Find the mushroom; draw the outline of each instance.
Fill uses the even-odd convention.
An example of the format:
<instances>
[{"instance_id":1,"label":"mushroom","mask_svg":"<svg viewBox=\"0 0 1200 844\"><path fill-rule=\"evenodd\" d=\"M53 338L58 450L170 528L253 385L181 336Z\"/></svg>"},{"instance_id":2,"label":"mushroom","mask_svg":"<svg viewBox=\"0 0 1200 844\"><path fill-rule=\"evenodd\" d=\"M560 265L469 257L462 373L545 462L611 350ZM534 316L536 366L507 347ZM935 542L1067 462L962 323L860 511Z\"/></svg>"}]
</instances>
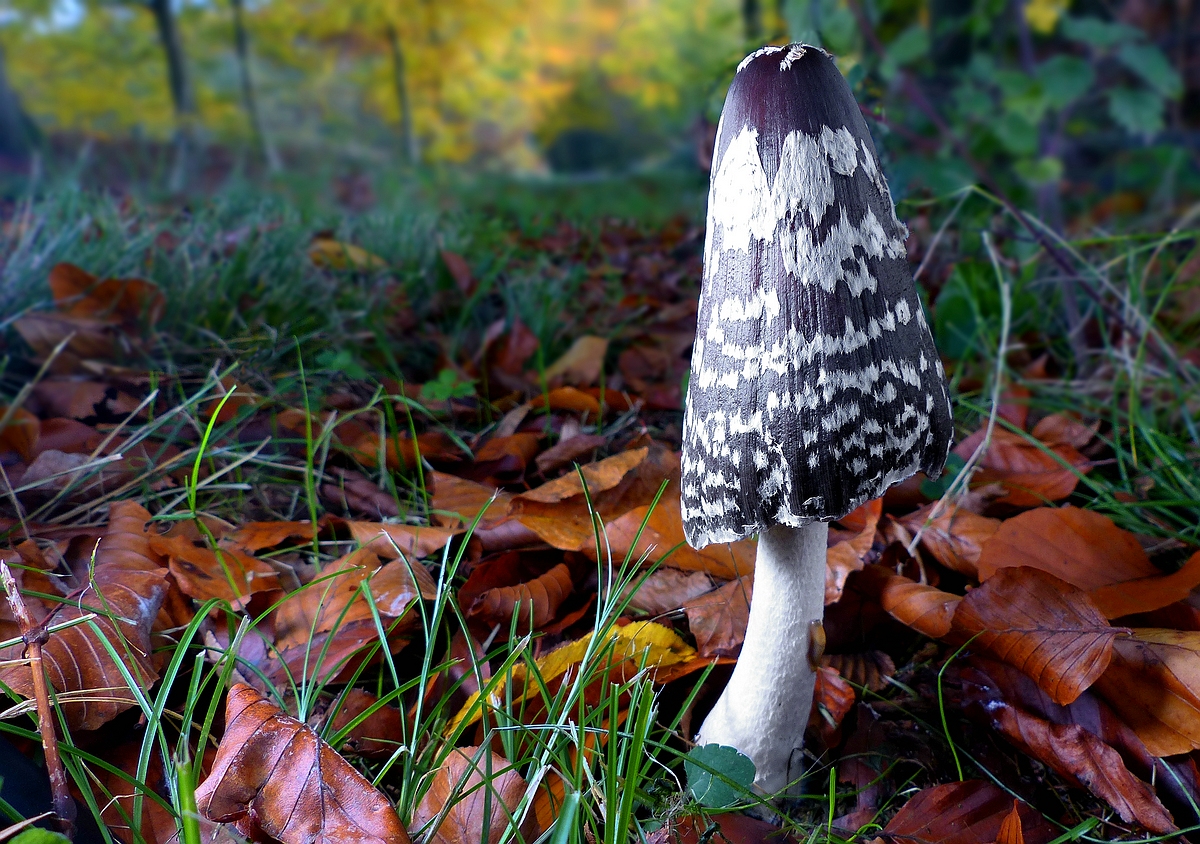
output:
<instances>
[{"instance_id":1,"label":"mushroom","mask_svg":"<svg viewBox=\"0 0 1200 844\"><path fill-rule=\"evenodd\" d=\"M827 52L808 44L761 48L741 62L726 98L717 134L708 205L704 271L683 434L681 494L685 536L694 548L759 534L752 599L744 643L732 677L699 731L698 743L733 746L756 765L755 788L774 795L799 781L801 751L822 643L828 525L920 469L937 478L952 444L952 417L942 369L906 259L906 227L899 221L869 132L852 92Z\"/></svg>"}]
</instances>

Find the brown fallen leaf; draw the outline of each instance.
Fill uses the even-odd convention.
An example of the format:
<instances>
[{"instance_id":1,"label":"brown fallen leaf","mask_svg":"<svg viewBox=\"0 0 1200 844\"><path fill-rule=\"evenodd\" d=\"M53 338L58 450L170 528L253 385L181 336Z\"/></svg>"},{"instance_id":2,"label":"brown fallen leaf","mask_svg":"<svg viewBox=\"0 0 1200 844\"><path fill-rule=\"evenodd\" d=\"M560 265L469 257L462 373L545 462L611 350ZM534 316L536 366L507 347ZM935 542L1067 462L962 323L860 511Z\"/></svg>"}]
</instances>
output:
<instances>
[{"instance_id":1,"label":"brown fallen leaf","mask_svg":"<svg viewBox=\"0 0 1200 844\"><path fill-rule=\"evenodd\" d=\"M36 416L23 408L16 408L10 411L8 407L0 404L0 420L5 420L0 428L0 455L7 451L15 452L26 463L33 461L40 434L41 424Z\"/></svg>"},{"instance_id":2,"label":"brown fallen leaf","mask_svg":"<svg viewBox=\"0 0 1200 844\"><path fill-rule=\"evenodd\" d=\"M371 713L353 727L347 735L341 748L346 752L368 758L388 758L402 743L404 718L403 713L394 706L379 705L379 697L352 686L342 693L332 707L334 714L326 729L326 735L330 737L344 728L370 709Z\"/></svg>"},{"instance_id":3,"label":"brown fallen leaf","mask_svg":"<svg viewBox=\"0 0 1200 844\"><path fill-rule=\"evenodd\" d=\"M722 586L685 604L684 609L688 619L689 628L696 640L698 652L703 656L734 656L738 654L744 641L752 591L752 575L747 575Z\"/></svg>"},{"instance_id":4,"label":"brown fallen leaf","mask_svg":"<svg viewBox=\"0 0 1200 844\"><path fill-rule=\"evenodd\" d=\"M478 618L488 625L499 625L507 629L515 616L518 631L526 632L538 629L554 620L562 603L575 590L570 569L565 563L559 563L547 571L527 581L511 585L490 587L477 596L466 608L467 618Z\"/></svg>"},{"instance_id":5,"label":"brown fallen leaf","mask_svg":"<svg viewBox=\"0 0 1200 844\"><path fill-rule=\"evenodd\" d=\"M587 485L589 494L594 497L600 493L615 487L648 456L649 448L643 447L629 450L580 468ZM582 494L583 486L578 473L570 473L514 497L514 502L535 502L545 504L555 504Z\"/></svg>"},{"instance_id":6,"label":"brown fallen leaf","mask_svg":"<svg viewBox=\"0 0 1200 844\"><path fill-rule=\"evenodd\" d=\"M397 560L402 555L414 562L441 551L453 537L461 533L461 529L373 522L330 520L330 524L345 525L355 540L363 547L368 548L383 560Z\"/></svg>"},{"instance_id":7,"label":"brown fallen leaf","mask_svg":"<svg viewBox=\"0 0 1200 844\"><path fill-rule=\"evenodd\" d=\"M897 620L916 631L932 638L943 638L951 633L955 613L961 601L961 597L892 573L878 566L871 566L864 570L875 582L882 608Z\"/></svg>"},{"instance_id":8,"label":"brown fallen leaf","mask_svg":"<svg viewBox=\"0 0 1200 844\"><path fill-rule=\"evenodd\" d=\"M1187 753L1200 747L1200 633L1144 628L1134 630L1132 638L1116 641L1112 663L1096 683L1096 690L1136 733L1151 754L1159 757Z\"/></svg>"},{"instance_id":9,"label":"brown fallen leaf","mask_svg":"<svg viewBox=\"0 0 1200 844\"><path fill-rule=\"evenodd\" d=\"M953 628L965 638L972 638L971 646L1024 671L1059 704L1070 704L1103 673L1111 660L1114 640L1123 632L1111 627L1084 592L1057 578L1034 567L1003 568L980 587L967 593L954 613Z\"/></svg>"},{"instance_id":10,"label":"brown fallen leaf","mask_svg":"<svg viewBox=\"0 0 1200 844\"><path fill-rule=\"evenodd\" d=\"M1077 449L1082 449L1094 440L1099 427L1099 421L1089 426L1066 414L1055 413L1042 418L1031 431L1032 436L1040 441L1049 445L1065 444Z\"/></svg>"},{"instance_id":11,"label":"brown fallen leaf","mask_svg":"<svg viewBox=\"0 0 1200 844\"><path fill-rule=\"evenodd\" d=\"M477 283L472 274L470 266L466 259L454 252L443 249L438 251L443 263L459 291L465 297L472 296L477 287Z\"/></svg>"},{"instance_id":12,"label":"brown fallen leaf","mask_svg":"<svg viewBox=\"0 0 1200 844\"><path fill-rule=\"evenodd\" d=\"M251 687L239 683L228 691L225 729L210 775L196 788L197 807L202 815L216 822L242 822L286 844L337 844L348 841L384 844L409 844L408 835L388 800L310 728L287 715Z\"/></svg>"},{"instance_id":13,"label":"brown fallen leaf","mask_svg":"<svg viewBox=\"0 0 1200 844\"><path fill-rule=\"evenodd\" d=\"M488 528L508 515L512 493L500 491L495 487L449 474L434 471L426 474L427 481L431 486L432 495L430 504L438 523L450 527L470 525L479 516L479 528Z\"/></svg>"},{"instance_id":14,"label":"brown fallen leaf","mask_svg":"<svg viewBox=\"0 0 1200 844\"><path fill-rule=\"evenodd\" d=\"M198 546L184 536L170 537L150 537L150 543L155 552L168 558L168 564L176 583L184 594L201 602L214 598L225 600L236 608L242 608L247 598L256 593L282 589L279 573L268 563L238 550L226 549L215 552L207 547Z\"/></svg>"},{"instance_id":15,"label":"brown fallen leaf","mask_svg":"<svg viewBox=\"0 0 1200 844\"><path fill-rule=\"evenodd\" d=\"M577 338L569 349L562 356L547 367L544 376L546 382L552 386L568 385L578 387L590 387L599 380L608 346L608 339L586 335Z\"/></svg>"},{"instance_id":16,"label":"brown fallen leaf","mask_svg":"<svg viewBox=\"0 0 1200 844\"><path fill-rule=\"evenodd\" d=\"M383 259L356 245L339 241L329 236L319 234L313 238L308 249L308 258L318 268L342 271L353 271L367 273L375 273L387 270L388 264Z\"/></svg>"},{"instance_id":17,"label":"brown fallen leaf","mask_svg":"<svg viewBox=\"0 0 1200 844\"><path fill-rule=\"evenodd\" d=\"M628 605L631 610L639 611L655 616L678 609L690 600L711 591L714 585L712 579L703 572L687 572L676 568L660 567L651 572L638 583L631 585Z\"/></svg>"},{"instance_id":18,"label":"brown fallen leaf","mask_svg":"<svg viewBox=\"0 0 1200 844\"><path fill-rule=\"evenodd\" d=\"M854 525L858 532L851 538L838 542L828 549L826 563L825 602L827 606L837 602L842 595L847 577L853 572L861 571L865 563L864 558L873 545L876 531L882 512L882 499L876 499L865 503L839 522L847 526Z\"/></svg>"},{"instance_id":19,"label":"brown fallen leaf","mask_svg":"<svg viewBox=\"0 0 1200 844\"><path fill-rule=\"evenodd\" d=\"M1060 443L1042 446L1006 429L995 427L989 448L982 457L971 482L972 488L997 483L1002 485L1008 492L999 502L1016 507L1036 507L1065 498L1073 492L1078 481L1077 472L1087 472L1090 462L1071 445ZM956 445L952 452L967 460L982 441L985 431L979 430Z\"/></svg>"},{"instance_id":20,"label":"brown fallen leaf","mask_svg":"<svg viewBox=\"0 0 1200 844\"><path fill-rule=\"evenodd\" d=\"M1022 823L1019 811L1020 801L1014 799L1012 811L1005 817L998 830L995 844L1025 844Z\"/></svg>"},{"instance_id":21,"label":"brown fallen leaf","mask_svg":"<svg viewBox=\"0 0 1200 844\"><path fill-rule=\"evenodd\" d=\"M822 657L822 665L833 668L848 682L877 693L888 687L888 680L895 675L896 669L894 662L890 656L882 651L873 650L846 654L827 654Z\"/></svg>"},{"instance_id":22,"label":"brown fallen leaf","mask_svg":"<svg viewBox=\"0 0 1200 844\"><path fill-rule=\"evenodd\" d=\"M883 829L883 839L899 844L915 844L919 842L936 842L940 844L983 844L996 841L1002 826L1013 810L1013 799L1010 794L992 783L978 780L970 780L923 789L911 798ZM1022 832L1026 844L1045 844L1055 837L1055 831L1032 806L1020 801L1016 809L1021 819Z\"/></svg>"},{"instance_id":23,"label":"brown fallen leaf","mask_svg":"<svg viewBox=\"0 0 1200 844\"><path fill-rule=\"evenodd\" d=\"M547 394L534 396L529 403L531 408L549 407L550 410L583 414L587 414L593 419L599 416L601 408L598 400L589 394L575 387L565 386L552 389Z\"/></svg>"},{"instance_id":24,"label":"brown fallen leaf","mask_svg":"<svg viewBox=\"0 0 1200 844\"><path fill-rule=\"evenodd\" d=\"M856 700L856 691L840 674L837 669L829 666L821 666L817 671L814 692L813 706L809 718L809 729L815 728L821 735L827 747L835 747L838 743L841 725L845 718L854 707Z\"/></svg>"},{"instance_id":25,"label":"brown fallen leaf","mask_svg":"<svg viewBox=\"0 0 1200 844\"><path fill-rule=\"evenodd\" d=\"M593 453L596 449L604 447L607 443L607 438L599 435L579 434L568 439L564 439L537 456L535 460L538 470L545 474L556 470Z\"/></svg>"},{"instance_id":26,"label":"brown fallen leaf","mask_svg":"<svg viewBox=\"0 0 1200 844\"><path fill-rule=\"evenodd\" d=\"M934 502L902 518L901 523L914 534L921 530L921 544L939 563L947 568L978 579L977 566L983 544L988 541L1001 525L1000 520L980 516L964 508L949 504L941 507L938 516L929 522L929 516L939 505Z\"/></svg>"},{"instance_id":27,"label":"brown fallen leaf","mask_svg":"<svg viewBox=\"0 0 1200 844\"><path fill-rule=\"evenodd\" d=\"M499 839L510 828L521 824L523 837L530 841L537 835L529 822L522 824L515 813L528 787L514 766L501 756L479 747L454 748L435 773L429 787L414 813L411 827L413 834L424 834L423 841L433 844L488 844ZM425 829L436 822L436 827L430 830Z\"/></svg>"},{"instance_id":28,"label":"brown fallen leaf","mask_svg":"<svg viewBox=\"0 0 1200 844\"><path fill-rule=\"evenodd\" d=\"M91 582L76 589L42 621L45 626L58 626L95 612L95 620L51 633L43 647L43 661L49 682L58 694L63 714L72 730L93 730L137 703L108 647L117 654L143 693L158 679L151 660L151 628L169 589L167 573L151 550L144 528L151 516L138 504L126 501L110 505L110 522L95 551L95 572ZM21 645L0 651L0 662L15 660L0 670L0 681L27 700L34 694L29 664L21 659Z\"/></svg>"},{"instance_id":29,"label":"brown fallen leaf","mask_svg":"<svg viewBox=\"0 0 1200 844\"><path fill-rule=\"evenodd\" d=\"M251 554L265 549L277 547L286 543L311 546L315 533L319 528L307 521L287 522L247 522L224 537L222 541L225 547L241 550Z\"/></svg>"}]
</instances>

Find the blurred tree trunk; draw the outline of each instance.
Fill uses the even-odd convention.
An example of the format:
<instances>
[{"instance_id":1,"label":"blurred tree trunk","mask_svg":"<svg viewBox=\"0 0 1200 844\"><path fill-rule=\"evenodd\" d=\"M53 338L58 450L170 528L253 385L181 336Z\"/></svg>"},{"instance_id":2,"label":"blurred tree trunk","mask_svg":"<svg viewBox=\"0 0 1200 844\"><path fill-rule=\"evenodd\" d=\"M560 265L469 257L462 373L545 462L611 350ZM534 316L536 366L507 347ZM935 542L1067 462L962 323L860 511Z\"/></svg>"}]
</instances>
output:
<instances>
[{"instance_id":1,"label":"blurred tree trunk","mask_svg":"<svg viewBox=\"0 0 1200 844\"><path fill-rule=\"evenodd\" d=\"M23 108L17 95L8 82L6 70L6 55L0 46L0 160L14 167L23 167L34 152L40 139L40 133L36 125Z\"/></svg>"},{"instance_id":2,"label":"blurred tree trunk","mask_svg":"<svg viewBox=\"0 0 1200 844\"><path fill-rule=\"evenodd\" d=\"M244 23L244 0L231 0L233 12L235 44L242 86L243 103L249 117L252 129L270 172L276 173L281 171L282 165L279 155L266 132L258 109L257 100L250 67L248 38Z\"/></svg>"},{"instance_id":3,"label":"blurred tree trunk","mask_svg":"<svg viewBox=\"0 0 1200 844\"><path fill-rule=\"evenodd\" d=\"M177 123L175 138L175 157L168 185L170 190L178 192L186 185L191 142L192 124L196 114L196 106L176 19L170 0L147 0L147 6L154 16L159 36L167 62L169 85Z\"/></svg>"},{"instance_id":4,"label":"blurred tree trunk","mask_svg":"<svg viewBox=\"0 0 1200 844\"><path fill-rule=\"evenodd\" d=\"M757 46L762 37L762 10L759 0L742 0L742 12L744 31L746 40L753 43Z\"/></svg>"},{"instance_id":5,"label":"blurred tree trunk","mask_svg":"<svg viewBox=\"0 0 1200 844\"><path fill-rule=\"evenodd\" d=\"M404 51L395 26L390 21L387 25L387 31L393 68L393 80L399 107L401 126L402 155L405 162L410 165L416 163L417 155L412 119L410 99L407 84Z\"/></svg>"}]
</instances>

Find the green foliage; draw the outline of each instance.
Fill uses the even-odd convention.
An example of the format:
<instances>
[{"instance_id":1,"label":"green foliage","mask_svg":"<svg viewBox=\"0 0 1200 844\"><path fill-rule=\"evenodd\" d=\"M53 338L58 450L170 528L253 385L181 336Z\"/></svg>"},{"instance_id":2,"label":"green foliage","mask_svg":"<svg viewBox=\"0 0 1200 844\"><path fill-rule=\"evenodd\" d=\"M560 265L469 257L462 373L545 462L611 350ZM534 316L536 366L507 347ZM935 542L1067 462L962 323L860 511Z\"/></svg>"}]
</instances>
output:
<instances>
[{"instance_id":1,"label":"green foliage","mask_svg":"<svg viewBox=\"0 0 1200 844\"><path fill-rule=\"evenodd\" d=\"M70 844L70 839L59 833L40 828L34 827L25 830L10 840L10 844Z\"/></svg>"},{"instance_id":2,"label":"green foliage","mask_svg":"<svg viewBox=\"0 0 1200 844\"><path fill-rule=\"evenodd\" d=\"M754 762L732 747L711 744L694 747L684 758L684 764L688 788L693 798L702 806L712 809L726 808L745 800L752 786L756 772Z\"/></svg>"}]
</instances>

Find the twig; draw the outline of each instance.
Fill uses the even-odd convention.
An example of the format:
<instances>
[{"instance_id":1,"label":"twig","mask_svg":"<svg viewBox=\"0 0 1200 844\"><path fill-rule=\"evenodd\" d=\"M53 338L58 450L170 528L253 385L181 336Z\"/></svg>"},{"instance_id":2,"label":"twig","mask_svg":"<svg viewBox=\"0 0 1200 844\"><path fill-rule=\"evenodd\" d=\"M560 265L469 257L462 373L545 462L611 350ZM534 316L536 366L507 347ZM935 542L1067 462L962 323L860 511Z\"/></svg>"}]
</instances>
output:
<instances>
[{"instance_id":1,"label":"twig","mask_svg":"<svg viewBox=\"0 0 1200 844\"><path fill-rule=\"evenodd\" d=\"M6 563L0 562L0 580L7 595L8 602L18 622L26 648L36 704L38 725L52 792L52 807L59 820L63 833L73 839L75 830L76 807L70 795L66 772L59 754L57 734L43 664L42 647L50 636L44 627L35 622Z\"/></svg>"}]
</instances>

